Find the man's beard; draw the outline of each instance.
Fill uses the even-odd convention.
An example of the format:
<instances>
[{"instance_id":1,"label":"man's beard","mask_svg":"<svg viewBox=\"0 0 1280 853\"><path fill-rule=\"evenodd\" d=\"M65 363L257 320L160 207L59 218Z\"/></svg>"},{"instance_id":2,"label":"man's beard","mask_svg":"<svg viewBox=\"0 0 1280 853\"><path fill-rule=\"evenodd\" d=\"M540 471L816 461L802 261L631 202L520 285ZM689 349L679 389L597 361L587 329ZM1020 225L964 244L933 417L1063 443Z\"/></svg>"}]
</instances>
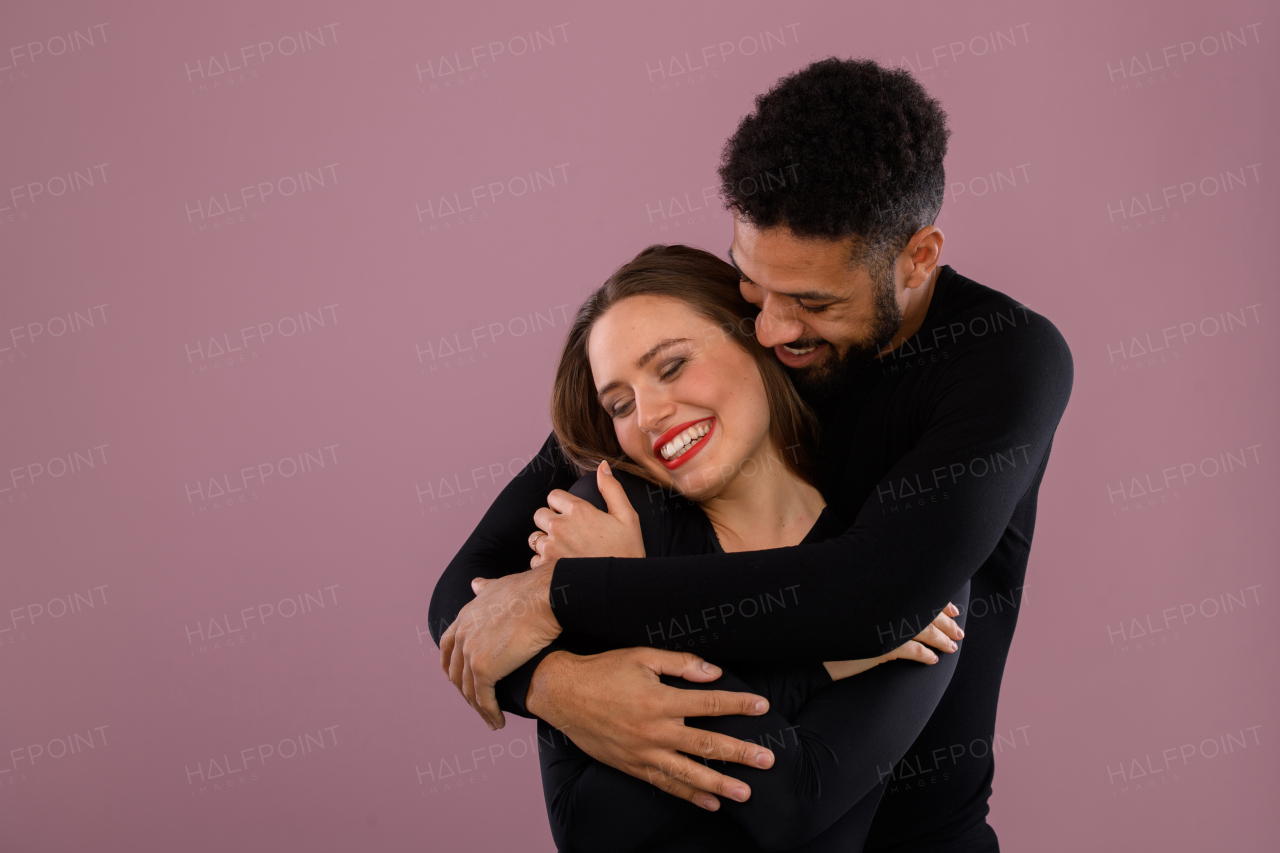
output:
<instances>
[{"instance_id":1,"label":"man's beard","mask_svg":"<svg viewBox=\"0 0 1280 853\"><path fill-rule=\"evenodd\" d=\"M903 314L897 302L892 263L870 271L875 292L871 325L867 338L853 345L842 356L832 347L832 355L821 362L802 369L786 368L794 384L807 401L819 405L829 400L840 390L866 365L877 358L902 326ZM816 340L797 342L797 348L823 342Z\"/></svg>"}]
</instances>

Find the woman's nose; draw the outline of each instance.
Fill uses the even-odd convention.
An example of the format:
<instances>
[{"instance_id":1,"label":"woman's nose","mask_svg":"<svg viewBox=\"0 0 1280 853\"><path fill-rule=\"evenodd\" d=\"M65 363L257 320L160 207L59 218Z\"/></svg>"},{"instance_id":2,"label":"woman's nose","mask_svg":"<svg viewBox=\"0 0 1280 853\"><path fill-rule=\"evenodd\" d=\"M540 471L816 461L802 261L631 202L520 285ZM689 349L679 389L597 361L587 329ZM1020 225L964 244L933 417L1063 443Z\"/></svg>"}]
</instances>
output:
<instances>
[{"instance_id":1,"label":"woman's nose","mask_svg":"<svg viewBox=\"0 0 1280 853\"><path fill-rule=\"evenodd\" d=\"M635 402L638 416L637 423L644 432L660 432L670 426L669 422L674 414L676 407L674 403L667 395L655 392L637 394Z\"/></svg>"}]
</instances>

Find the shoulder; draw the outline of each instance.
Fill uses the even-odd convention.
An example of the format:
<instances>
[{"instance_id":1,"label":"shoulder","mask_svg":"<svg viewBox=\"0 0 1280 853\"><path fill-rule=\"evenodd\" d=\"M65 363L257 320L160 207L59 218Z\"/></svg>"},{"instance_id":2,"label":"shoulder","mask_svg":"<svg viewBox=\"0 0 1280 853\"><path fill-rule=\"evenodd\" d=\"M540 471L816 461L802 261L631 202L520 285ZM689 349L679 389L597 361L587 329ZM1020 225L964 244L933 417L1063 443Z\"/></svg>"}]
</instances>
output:
<instances>
[{"instance_id":1,"label":"shoulder","mask_svg":"<svg viewBox=\"0 0 1280 853\"><path fill-rule=\"evenodd\" d=\"M993 393L1001 386L1018 394L1059 400L1063 406L1073 384L1074 370L1072 355L1064 337L1050 320L1005 294L951 271L942 291L934 295L941 298L940 308L917 336L917 351L933 348L942 355L943 369L940 374L944 386L980 384L990 386Z\"/></svg>"},{"instance_id":2,"label":"shoulder","mask_svg":"<svg viewBox=\"0 0 1280 853\"><path fill-rule=\"evenodd\" d=\"M953 272L948 282L947 309L942 319L930 330L931 336L975 352L985 358L1011 358L1043 368L1072 371L1072 357L1065 338L1051 321L1006 294Z\"/></svg>"},{"instance_id":3,"label":"shoulder","mask_svg":"<svg viewBox=\"0 0 1280 853\"><path fill-rule=\"evenodd\" d=\"M614 469L613 474L623 488L634 509L640 514L661 512L661 506L669 497L669 492L627 471ZM572 494L587 501L602 511L607 511L607 505L597 485L597 474L593 471L581 476L568 490Z\"/></svg>"},{"instance_id":4,"label":"shoulder","mask_svg":"<svg viewBox=\"0 0 1280 853\"><path fill-rule=\"evenodd\" d=\"M704 515L693 502L676 493L672 492L629 472L614 468L614 476L623 488L632 507L639 517L647 556L667 556L673 554L702 553L708 550L706 540L710 527ZM587 501L601 511L607 511L607 505L598 488L595 471L580 477L568 491L572 494Z\"/></svg>"},{"instance_id":5,"label":"shoulder","mask_svg":"<svg viewBox=\"0 0 1280 853\"><path fill-rule=\"evenodd\" d=\"M657 531L667 503L671 496L665 490L630 472L614 469L614 476L623 488L632 507L640 518L647 540L651 533ZM602 512L608 512L607 504L598 487L596 473L592 471L581 476L568 491L572 494L587 501Z\"/></svg>"}]
</instances>

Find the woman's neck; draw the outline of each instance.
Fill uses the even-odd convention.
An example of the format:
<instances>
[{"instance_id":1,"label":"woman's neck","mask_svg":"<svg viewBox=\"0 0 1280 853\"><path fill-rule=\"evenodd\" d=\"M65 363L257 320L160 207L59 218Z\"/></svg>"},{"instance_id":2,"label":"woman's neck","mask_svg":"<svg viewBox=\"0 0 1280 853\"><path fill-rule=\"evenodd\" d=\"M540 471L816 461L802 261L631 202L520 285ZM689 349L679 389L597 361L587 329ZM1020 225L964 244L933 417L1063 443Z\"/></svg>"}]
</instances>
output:
<instances>
[{"instance_id":1,"label":"woman's neck","mask_svg":"<svg viewBox=\"0 0 1280 853\"><path fill-rule=\"evenodd\" d=\"M721 494L702 502L701 507L711 522L723 549L727 552L758 550L799 544L812 528L826 504L820 492L779 462L777 454L763 453L770 463L756 466L756 473L750 476L740 472Z\"/></svg>"}]
</instances>

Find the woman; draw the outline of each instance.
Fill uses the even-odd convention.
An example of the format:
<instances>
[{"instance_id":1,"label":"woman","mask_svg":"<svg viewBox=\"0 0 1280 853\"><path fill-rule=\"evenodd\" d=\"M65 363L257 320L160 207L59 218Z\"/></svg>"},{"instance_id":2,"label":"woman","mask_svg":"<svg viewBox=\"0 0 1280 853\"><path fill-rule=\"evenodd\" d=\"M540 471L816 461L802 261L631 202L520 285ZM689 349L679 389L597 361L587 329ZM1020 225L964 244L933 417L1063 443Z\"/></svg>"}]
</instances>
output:
<instances>
[{"instance_id":1,"label":"woman","mask_svg":"<svg viewBox=\"0 0 1280 853\"><path fill-rule=\"evenodd\" d=\"M778 548L838 536L848 526L827 509L815 483L816 421L772 356L751 338L753 308L741 298L735 269L706 252L682 246L653 246L624 266L584 303L570 331L556 377L552 410L555 434L566 455L585 473L569 493L553 492L531 539L539 561L563 557L671 555ZM750 784L752 795L746 803L726 802L721 812L708 812L593 760L544 722L539 723L544 790L554 837L561 850L655 851L772 850L859 850L891 769L915 739L945 689L955 662L925 669L902 664L844 681L895 657L936 664L938 657L914 640L888 655L867 661L725 663L721 678L709 686L665 678L671 686L760 693L771 701L765 715L691 719L687 724L770 746L777 760L767 771L716 761L716 769ZM610 512L631 532L625 553L600 554L573 526L572 504L582 499ZM787 606L786 594L761 600L760 611L720 620L720 630L761 630L769 606ZM948 652L963 632L944 614L921 638ZM608 648L591 638L561 635L575 652L590 654ZM676 632L657 625L657 638L674 645ZM967 604L967 584L956 596Z\"/></svg>"}]
</instances>

